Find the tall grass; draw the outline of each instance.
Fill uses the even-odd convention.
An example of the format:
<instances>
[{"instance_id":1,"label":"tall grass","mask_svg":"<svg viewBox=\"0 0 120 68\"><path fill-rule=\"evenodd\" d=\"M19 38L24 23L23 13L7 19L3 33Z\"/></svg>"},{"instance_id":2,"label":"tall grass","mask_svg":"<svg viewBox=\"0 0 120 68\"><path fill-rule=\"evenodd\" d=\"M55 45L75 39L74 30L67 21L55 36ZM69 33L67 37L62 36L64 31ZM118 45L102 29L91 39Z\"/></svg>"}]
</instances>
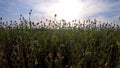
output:
<instances>
[{"instance_id":1,"label":"tall grass","mask_svg":"<svg viewBox=\"0 0 120 68\"><path fill-rule=\"evenodd\" d=\"M29 20L25 19L21 14L20 17L20 23L15 22L17 21L3 22L1 17L0 19L0 67L3 68L52 68L71 68L69 67L78 68L120 68L120 29L119 25L111 23L101 23L96 20L97 19L91 20L86 20L83 22L76 20L71 21L73 22L66 22L66 20L62 20L58 21L56 19L54 20L50 20L46 19L46 21L42 21L37 23L31 21L30 18L32 10L31 10L29 14ZM54 16L57 17L57 15Z\"/></svg>"}]
</instances>

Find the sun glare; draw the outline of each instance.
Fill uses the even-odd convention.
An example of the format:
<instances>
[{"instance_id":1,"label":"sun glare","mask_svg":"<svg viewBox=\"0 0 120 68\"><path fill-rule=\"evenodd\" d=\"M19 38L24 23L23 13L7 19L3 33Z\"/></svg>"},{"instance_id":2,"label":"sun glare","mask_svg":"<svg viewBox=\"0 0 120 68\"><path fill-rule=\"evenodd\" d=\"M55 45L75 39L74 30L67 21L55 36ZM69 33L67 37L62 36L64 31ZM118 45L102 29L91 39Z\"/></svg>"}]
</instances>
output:
<instances>
[{"instance_id":1,"label":"sun glare","mask_svg":"<svg viewBox=\"0 0 120 68\"><path fill-rule=\"evenodd\" d=\"M51 12L49 13L53 13L57 14L59 19L73 20L74 19L79 18L79 17L81 13L79 12L81 12L83 8L81 7L83 7L83 3L78 0L59 0L58 3L55 4L50 8ZM51 9L52 9L52 10L51 11Z\"/></svg>"}]
</instances>

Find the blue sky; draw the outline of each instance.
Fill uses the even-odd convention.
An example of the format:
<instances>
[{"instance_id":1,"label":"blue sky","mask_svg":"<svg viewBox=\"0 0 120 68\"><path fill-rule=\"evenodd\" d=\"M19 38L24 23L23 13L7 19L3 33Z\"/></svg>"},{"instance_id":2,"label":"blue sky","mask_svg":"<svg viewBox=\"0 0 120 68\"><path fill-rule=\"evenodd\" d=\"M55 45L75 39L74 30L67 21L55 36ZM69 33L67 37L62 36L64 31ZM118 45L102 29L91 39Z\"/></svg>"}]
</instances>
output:
<instances>
[{"instance_id":1,"label":"blue sky","mask_svg":"<svg viewBox=\"0 0 120 68\"><path fill-rule=\"evenodd\" d=\"M4 17L3 18L4 21L8 20L6 21L13 20L19 20L19 18L20 14L21 14L28 19L28 14L30 9L32 9L33 10L32 15L32 20L35 21L39 21L44 17L49 19L53 19L55 13L56 14L58 15L58 19L64 19L68 20L77 19L85 19L89 18L91 19L96 18L98 20L105 22L111 22L116 21L118 24L120 21L118 18L120 15L120 0L0 0L0 17Z\"/></svg>"}]
</instances>

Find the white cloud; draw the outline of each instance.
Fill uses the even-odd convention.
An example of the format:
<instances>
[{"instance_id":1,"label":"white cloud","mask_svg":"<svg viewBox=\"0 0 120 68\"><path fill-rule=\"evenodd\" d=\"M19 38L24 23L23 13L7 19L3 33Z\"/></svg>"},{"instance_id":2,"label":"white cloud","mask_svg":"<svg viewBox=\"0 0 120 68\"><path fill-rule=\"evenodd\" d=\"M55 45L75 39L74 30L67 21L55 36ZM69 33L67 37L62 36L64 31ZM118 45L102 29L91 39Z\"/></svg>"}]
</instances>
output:
<instances>
[{"instance_id":1,"label":"white cloud","mask_svg":"<svg viewBox=\"0 0 120 68\"><path fill-rule=\"evenodd\" d=\"M59 15L56 17L59 19L65 18L66 19L74 19L78 18L83 19L93 16L94 18L94 16L99 19L100 20L104 21L111 20L115 20L115 17L111 17L111 19L103 15L99 15L99 13L101 13L113 11L112 13L114 13L114 10L119 11L120 11L120 9L116 7L120 6L120 1L116 2L113 3L108 1L109 0L104 1L106 0L18 0L16 1L22 5L20 5L18 6L22 8L23 6L26 7L33 9L32 18L38 21L40 20L42 16L47 18L51 18L50 19L54 17L54 13L55 14ZM94 15L98 14L98 16L96 16ZM34 12L35 10L35 14ZM3 0L0 0L1 1Z\"/></svg>"},{"instance_id":2,"label":"white cloud","mask_svg":"<svg viewBox=\"0 0 120 68\"><path fill-rule=\"evenodd\" d=\"M116 3L112 3L106 2L102 0L101 1L95 0L58 0L55 2L50 0L48 1L52 1L50 3L46 1L41 3L39 3L35 5L34 5L33 9L38 10L36 11L41 11L48 15L50 18L50 16L52 17L56 12L58 15L58 17L62 18L71 17L75 18L77 15L77 18L92 16L94 16L94 15L102 12L106 12L111 11L113 7L120 5L120 1Z\"/></svg>"}]
</instances>

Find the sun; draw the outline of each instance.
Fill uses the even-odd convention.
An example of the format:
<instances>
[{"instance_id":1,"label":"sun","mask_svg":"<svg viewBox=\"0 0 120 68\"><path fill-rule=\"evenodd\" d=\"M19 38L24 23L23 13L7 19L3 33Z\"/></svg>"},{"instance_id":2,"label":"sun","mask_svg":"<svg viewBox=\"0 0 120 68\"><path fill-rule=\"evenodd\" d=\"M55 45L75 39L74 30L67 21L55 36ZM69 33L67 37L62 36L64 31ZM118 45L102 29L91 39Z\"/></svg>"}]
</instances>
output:
<instances>
[{"instance_id":1,"label":"sun","mask_svg":"<svg viewBox=\"0 0 120 68\"><path fill-rule=\"evenodd\" d=\"M59 19L72 20L78 18L79 18L80 15L83 8L83 3L78 0L59 0L58 3L55 4L51 6L50 11L51 9L50 13L54 13L57 14L57 15Z\"/></svg>"}]
</instances>

